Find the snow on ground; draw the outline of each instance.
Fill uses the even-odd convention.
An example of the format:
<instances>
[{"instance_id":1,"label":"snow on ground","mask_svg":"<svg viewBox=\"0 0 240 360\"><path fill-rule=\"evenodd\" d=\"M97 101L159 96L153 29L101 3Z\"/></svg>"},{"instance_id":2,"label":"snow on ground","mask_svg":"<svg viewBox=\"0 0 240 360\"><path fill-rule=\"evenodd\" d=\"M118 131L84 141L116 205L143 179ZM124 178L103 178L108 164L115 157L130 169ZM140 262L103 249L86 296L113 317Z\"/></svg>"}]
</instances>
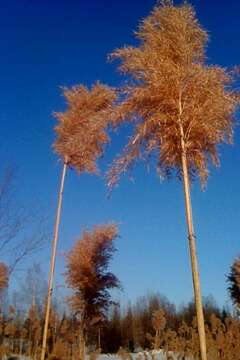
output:
<instances>
[{"instance_id":1,"label":"snow on ground","mask_svg":"<svg viewBox=\"0 0 240 360\"><path fill-rule=\"evenodd\" d=\"M168 360L167 356L164 352L163 350L156 350L158 351L146 352L147 351L135 353L131 353L131 356L132 360ZM116 354L117 355L111 354L102 354L98 356L98 360L121 360L121 358ZM169 350L168 355L169 357L171 354L170 360L178 360L177 356L174 353L170 351ZM193 360L190 358L184 358L187 360Z\"/></svg>"},{"instance_id":2,"label":"snow on ground","mask_svg":"<svg viewBox=\"0 0 240 360\"><path fill-rule=\"evenodd\" d=\"M147 351L135 353L130 353L132 360L169 360L167 359L174 360L178 360L177 356L172 352L170 351L167 353L172 356L168 359L167 356L163 351L164 350L160 350L156 351L148 352ZM116 354L102 354L98 356L97 360L123 360L121 357ZM20 356L15 355L15 356L14 360L32 360L28 357ZM11 359L11 357L6 357L2 359L5 360ZM184 358L187 360L193 360L190 358ZM86 360L90 360L89 359L88 355Z\"/></svg>"}]
</instances>

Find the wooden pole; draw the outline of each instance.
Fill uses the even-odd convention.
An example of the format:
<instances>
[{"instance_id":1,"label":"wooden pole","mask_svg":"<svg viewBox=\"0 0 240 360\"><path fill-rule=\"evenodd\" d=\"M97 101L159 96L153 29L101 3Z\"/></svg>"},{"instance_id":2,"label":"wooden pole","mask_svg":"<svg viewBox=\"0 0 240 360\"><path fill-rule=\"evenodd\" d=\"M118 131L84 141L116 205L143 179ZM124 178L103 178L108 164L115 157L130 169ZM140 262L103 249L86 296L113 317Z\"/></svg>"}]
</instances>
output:
<instances>
[{"instance_id":1,"label":"wooden pole","mask_svg":"<svg viewBox=\"0 0 240 360\"><path fill-rule=\"evenodd\" d=\"M46 308L44 327L42 344L41 353L41 360L45 360L46 348L48 328L50 312L51 304L53 289L53 284L55 265L57 245L58 241L59 229L60 220L61 216L62 202L64 185L67 167L67 162L64 162L61 179L59 195L58 196L58 201L56 217L55 225L54 230L54 235L52 245L52 250L50 268L48 284L48 290Z\"/></svg>"},{"instance_id":2,"label":"wooden pole","mask_svg":"<svg viewBox=\"0 0 240 360\"><path fill-rule=\"evenodd\" d=\"M200 281L198 269L198 264L196 246L192 214L191 198L190 193L189 175L188 170L185 144L183 130L183 129L180 123L181 143L181 151L182 149L181 157L183 176L183 181L185 201L186 217L188 232L189 247L190 253L193 283L196 309L199 338L200 346L201 360L207 360L206 343L206 339L204 322L204 318L202 302L201 294Z\"/></svg>"}]
</instances>

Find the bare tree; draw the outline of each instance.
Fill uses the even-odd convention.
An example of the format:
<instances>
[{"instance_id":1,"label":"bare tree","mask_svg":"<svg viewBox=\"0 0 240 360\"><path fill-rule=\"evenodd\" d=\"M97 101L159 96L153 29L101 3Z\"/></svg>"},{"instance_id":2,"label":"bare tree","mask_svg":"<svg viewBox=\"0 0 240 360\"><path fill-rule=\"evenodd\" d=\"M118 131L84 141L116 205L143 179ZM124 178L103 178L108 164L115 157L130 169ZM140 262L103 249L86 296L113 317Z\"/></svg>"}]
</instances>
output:
<instances>
[{"instance_id":1,"label":"bare tree","mask_svg":"<svg viewBox=\"0 0 240 360\"><path fill-rule=\"evenodd\" d=\"M64 95L68 106L66 112L56 113L55 115L59 122L55 129L57 136L54 146L55 151L61 158L63 162L63 167L58 198L56 217L52 247L51 263L50 265L48 291L43 339L42 347L41 360L45 359L48 326L53 288L53 284L58 238L60 220L61 214L63 193L66 173L68 167L75 169L80 173L86 172L91 173L98 173L96 161L103 153L104 146L109 140L106 131L109 120L110 110L115 99L115 94L114 90L107 86L97 83L89 90L83 86L75 86L70 89L64 88Z\"/></svg>"},{"instance_id":2,"label":"bare tree","mask_svg":"<svg viewBox=\"0 0 240 360\"><path fill-rule=\"evenodd\" d=\"M18 189L17 185L16 172L13 167L7 167L4 171L0 179L0 255L8 264L8 272L10 276L13 271L25 258L30 256L42 248L48 237L47 225L44 217L38 208L33 209L31 204L23 204L17 200L17 193Z\"/></svg>"},{"instance_id":3,"label":"bare tree","mask_svg":"<svg viewBox=\"0 0 240 360\"><path fill-rule=\"evenodd\" d=\"M147 159L152 155L157 157L157 170L162 178L167 178L175 174L183 181L189 246L201 352L201 359L206 360L206 343L196 248L190 194L190 182L198 175L201 182L205 186L208 174L208 163L210 159L215 166L219 164L217 144L232 141L232 127L235 111L239 103L239 94L232 90L235 73L217 66L210 66L205 63L205 48L208 37L206 32L200 26L196 18L193 8L189 5L173 6L171 1L163 1L160 5L156 6L150 15L142 22L136 35L140 43L138 47L124 47L113 52L111 58L120 60L120 71L130 79L120 98L120 103L115 109L113 122L115 127L127 121L133 124L134 133L124 150L123 155L116 160L109 173L109 185L112 186L117 183L121 173L129 170L137 159Z\"/></svg>"},{"instance_id":4,"label":"bare tree","mask_svg":"<svg viewBox=\"0 0 240 360\"><path fill-rule=\"evenodd\" d=\"M45 274L41 267L39 263L35 263L30 267L28 268L26 272L24 277L22 277L19 283L19 287L15 293L15 306L21 307L21 310L26 310L26 306L28 309L31 305L37 307L38 312L43 312L44 305L46 300L47 288L48 284L45 278Z\"/></svg>"}]
</instances>

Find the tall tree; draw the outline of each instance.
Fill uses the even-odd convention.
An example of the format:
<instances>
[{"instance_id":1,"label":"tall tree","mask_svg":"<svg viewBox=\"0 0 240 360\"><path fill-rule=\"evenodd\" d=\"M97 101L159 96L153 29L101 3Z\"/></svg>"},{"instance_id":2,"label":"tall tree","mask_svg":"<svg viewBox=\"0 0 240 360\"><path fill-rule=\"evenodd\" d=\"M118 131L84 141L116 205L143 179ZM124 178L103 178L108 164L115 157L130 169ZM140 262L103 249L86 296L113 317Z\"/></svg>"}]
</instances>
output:
<instances>
[{"instance_id":1,"label":"tall tree","mask_svg":"<svg viewBox=\"0 0 240 360\"><path fill-rule=\"evenodd\" d=\"M231 299L233 303L240 312L240 257L237 257L239 258L235 259L230 269L230 272L227 277L228 285L229 283L228 289Z\"/></svg>"},{"instance_id":2,"label":"tall tree","mask_svg":"<svg viewBox=\"0 0 240 360\"><path fill-rule=\"evenodd\" d=\"M234 73L220 67L207 65L205 61L205 48L208 37L206 32L200 26L197 20L192 6L185 3L179 6L173 6L172 1L163 1L160 5L156 6L150 15L141 24L136 34L140 45L136 47L126 47L118 49L111 54L111 58L120 60L120 70L130 80L123 90L119 105L115 109L113 122L115 126L127 121L133 124L134 132L120 157L115 162L109 173L109 185L112 186L118 182L120 174L130 169L137 159L147 159L153 154L157 159L157 170L163 179L175 174L183 181L188 235L199 335L202 360L207 360L205 334L195 238L190 195L190 183L197 175L204 186L208 175L208 163L210 159L215 166L219 164L218 152L216 147L219 143L230 142L232 138L232 130L233 116L239 102L239 95L230 89L234 80Z\"/></svg>"},{"instance_id":3,"label":"tall tree","mask_svg":"<svg viewBox=\"0 0 240 360\"><path fill-rule=\"evenodd\" d=\"M159 349L160 345L160 339L161 331L164 330L164 329L166 325L166 320L164 312L162 309L158 309L160 310L155 310L152 315L152 325L155 331L154 348L155 349Z\"/></svg>"},{"instance_id":4,"label":"tall tree","mask_svg":"<svg viewBox=\"0 0 240 360\"><path fill-rule=\"evenodd\" d=\"M67 263L66 280L69 287L73 290L74 294L69 300L71 307L79 319L80 327L79 331L80 359L84 359L84 353L87 327L88 328L104 320L111 301L109 290L120 286L118 278L112 273L108 271L109 262L112 258L115 251L114 240L117 236L117 227L114 225L103 225L99 226L95 226L91 232L84 231L81 239L77 241L72 250L66 256Z\"/></svg>"},{"instance_id":5,"label":"tall tree","mask_svg":"<svg viewBox=\"0 0 240 360\"><path fill-rule=\"evenodd\" d=\"M15 304L19 310L26 310L26 306L28 309L30 305L36 306L39 312L43 311L45 301L46 301L47 288L48 284L43 271L39 263L35 263L27 269L24 277L20 282L18 291L15 292Z\"/></svg>"},{"instance_id":6,"label":"tall tree","mask_svg":"<svg viewBox=\"0 0 240 360\"><path fill-rule=\"evenodd\" d=\"M34 208L29 204L19 202L17 194L18 190L18 182L15 169L9 166L0 173L0 254L2 259L3 257L8 264L9 277L14 270L25 258L33 255L37 250L41 249L44 243L48 238L47 228L45 222L45 218L40 213L39 209L37 209L35 204Z\"/></svg>"},{"instance_id":7,"label":"tall tree","mask_svg":"<svg viewBox=\"0 0 240 360\"><path fill-rule=\"evenodd\" d=\"M123 318L122 323L122 339L124 347L128 349L128 351L133 352L134 350L134 336L133 319L133 315L131 303L129 303L126 310L125 315Z\"/></svg>"},{"instance_id":8,"label":"tall tree","mask_svg":"<svg viewBox=\"0 0 240 360\"><path fill-rule=\"evenodd\" d=\"M115 98L115 92L107 86L97 83L89 90L83 86L75 86L69 89L64 88L64 94L67 104L67 111L54 114L59 122L55 129L57 137L54 146L55 152L59 155L63 162L63 167L58 198L56 217L52 247L52 252L49 276L48 291L45 320L42 347L41 360L45 359L47 335L53 287L56 254L61 213L63 192L66 173L68 167L75 169L80 173L86 172L91 173L97 173L98 171L96 164L96 160L102 155L104 146L108 141L106 130L108 123L108 113Z\"/></svg>"},{"instance_id":9,"label":"tall tree","mask_svg":"<svg viewBox=\"0 0 240 360\"><path fill-rule=\"evenodd\" d=\"M41 338L41 320L39 312L36 305L32 304L28 310L27 316L25 321L24 326L29 343L28 344L28 350L29 356L35 357L38 350L39 343Z\"/></svg>"},{"instance_id":10,"label":"tall tree","mask_svg":"<svg viewBox=\"0 0 240 360\"><path fill-rule=\"evenodd\" d=\"M119 349L122 344L123 334L121 330L123 330L122 327L121 315L120 308L119 304L114 304L110 310L110 313L108 317L109 319L107 326L107 334L105 335L107 344L107 351L111 353L116 353Z\"/></svg>"}]
</instances>

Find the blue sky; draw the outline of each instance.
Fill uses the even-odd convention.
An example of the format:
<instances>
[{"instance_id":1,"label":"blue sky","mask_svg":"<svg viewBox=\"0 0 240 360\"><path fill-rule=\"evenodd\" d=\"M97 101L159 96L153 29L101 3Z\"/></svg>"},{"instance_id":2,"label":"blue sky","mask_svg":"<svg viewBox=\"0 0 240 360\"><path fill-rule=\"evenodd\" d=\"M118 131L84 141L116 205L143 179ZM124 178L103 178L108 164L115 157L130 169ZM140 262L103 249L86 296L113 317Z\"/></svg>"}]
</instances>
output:
<instances>
[{"instance_id":1,"label":"blue sky","mask_svg":"<svg viewBox=\"0 0 240 360\"><path fill-rule=\"evenodd\" d=\"M83 83L90 86L96 79L116 86L121 80L116 71L116 65L107 63L106 57L114 48L135 42L133 34L140 19L147 15L155 3L151 0L114 1L110 0L68 1L16 1L7 2L0 0L0 116L1 122L0 145L1 164L15 163L18 168L18 181L21 186L19 198L27 203L36 198L42 207L47 209L51 225L54 220L54 213L61 166L51 147L54 138L53 127L55 123L51 112L64 109L64 103L59 87ZM133 299L149 290L158 291L164 294L177 304L192 299L192 286L186 232L182 184L176 179L161 184L153 168L148 172L142 164L134 172L135 182L122 178L120 185L113 193L111 199L106 198L107 189L102 178L86 175L78 176L72 171L68 173L65 192L57 266L57 283L63 283L61 274L64 270L62 253L71 247L83 228L111 221L119 223L120 238L116 241L118 250L111 267L123 283L124 293L115 295L124 298ZM220 147L221 169L212 169L206 192L201 192L197 182L193 187L192 195L203 295L212 294L221 305L227 301L225 276L233 259L240 251L239 233L240 205L239 187L240 179L239 161L240 157L239 130L235 131L235 147ZM239 17L240 3L234 0L224 1L212 0L208 2L196 0L191 2L195 6L200 23L208 30L211 39L207 53L209 62L227 66L238 64L240 56L239 37ZM123 129L113 136L112 143L107 149L106 156L100 163L100 168L105 169L107 164L120 149L126 137L127 129ZM48 271L49 251L48 246L37 258Z\"/></svg>"}]
</instances>

